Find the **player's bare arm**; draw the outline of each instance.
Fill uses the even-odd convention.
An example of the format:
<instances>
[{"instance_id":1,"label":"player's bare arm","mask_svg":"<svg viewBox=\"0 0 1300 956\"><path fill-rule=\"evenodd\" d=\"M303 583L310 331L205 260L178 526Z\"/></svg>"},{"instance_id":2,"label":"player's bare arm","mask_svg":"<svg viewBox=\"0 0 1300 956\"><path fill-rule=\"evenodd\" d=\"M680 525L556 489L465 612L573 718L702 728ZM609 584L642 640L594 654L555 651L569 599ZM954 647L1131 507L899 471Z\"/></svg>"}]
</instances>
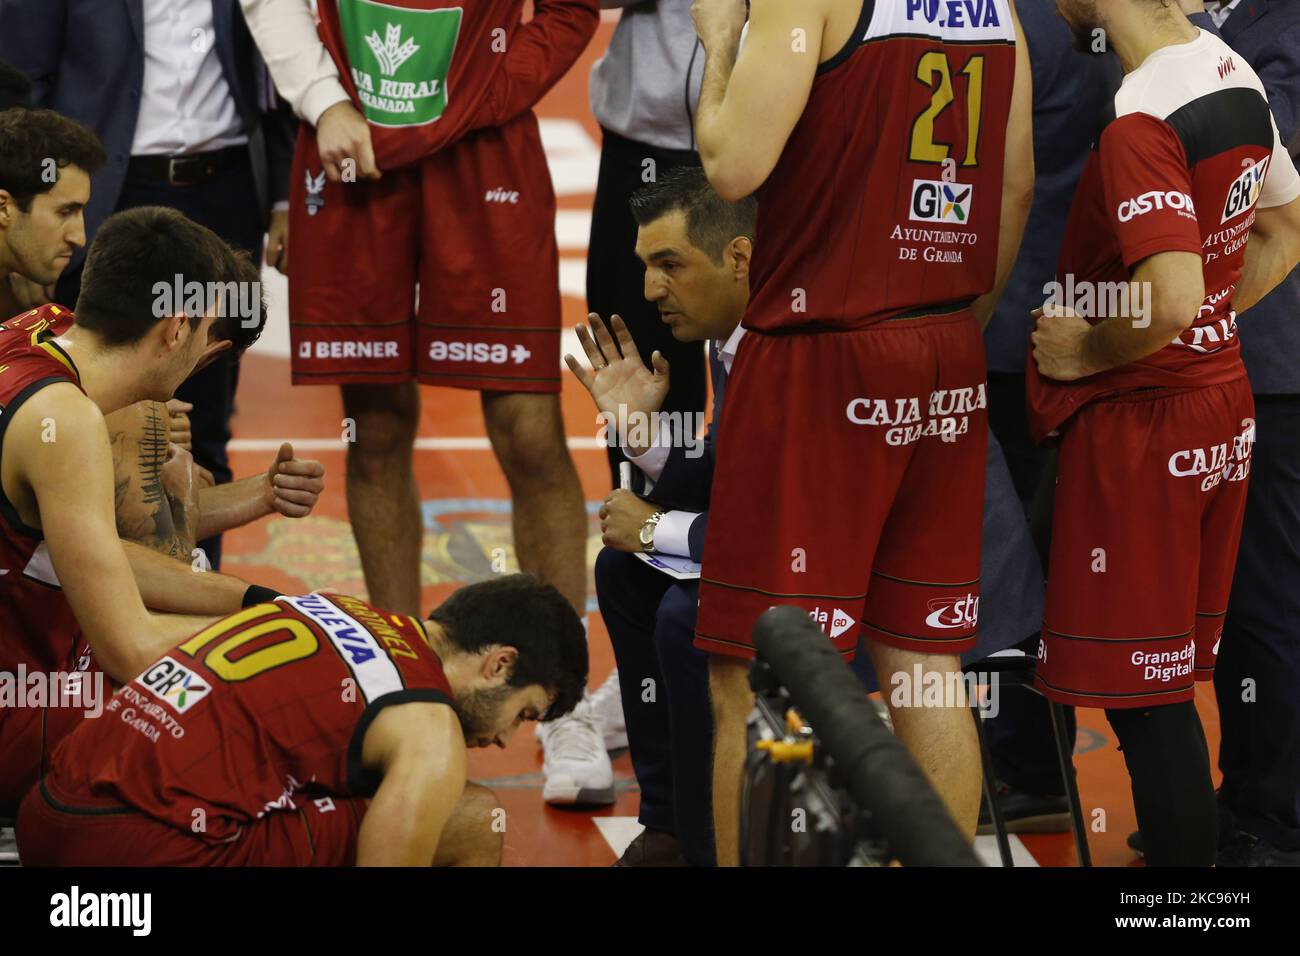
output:
<instances>
[{"instance_id":1,"label":"player's bare arm","mask_svg":"<svg viewBox=\"0 0 1300 956\"><path fill-rule=\"evenodd\" d=\"M62 588L103 670L117 682L130 680L160 654L189 635L192 621L149 617L118 536L113 509L112 456L101 412L75 385L60 383L44 387L17 410L6 429L3 479L5 490L25 524L41 529ZM193 577L188 568L158 554L157 558L187 577Z\"/></svg>"},{"instance_id":2,"label":"player's bare arm","mask_svg":"<svg viewBox=\"0 0 1300 956\"><path fill-rule=\"evenodd\" d=\"M323 488L324 467L319 461L295 459L291 443L282 445L266 472L234 482L216 486L204 481L189 452L175 442L178 418L169 405L146 400L106 416L113 456L116 518L120 536L189 563L197 541L276 513L289 517L303 517L310 514Z\"/></svg>"},{"instance_id":3,"label":"player's bare arm","mask_svg":"<svg viewBox=\"0 0 1300 956\"><path fill-rule=\"evenodd\" d=\"M311 513L324 487L324 466L319 461L295 458L293 445L286 442L281 445L266 472L230 483L205 487L198 493L199 509L198 538L201 540L272 514L293 518L305 517Z\"/></svg>"},{"instance_id":4,"label":"player's bare arm","mask_svg":"<svg viewBox=\"0 0 1300 956\"><path fill-rule=\"evenodd\" d=\"M749 25L743 50L737 51L745 19L744 0L697 0L691 9L706 56L696 124L697 145L708 178L723 199L734 202L752 194L769 176L806 105L820 59L826 22L827 0L754 0L750 10Z\"/></svg>"},{"instance_id":5,"label":"player's bare arm","mask_svg":"<svg viewBox=\"0 0 1300 956\"><path fill-rule=\"evenodd\" d=\"M1281 206L1258 209L1245 252L1243 271L1233 296L1233 305L1239 314L1247 310L1265 296L1295 268L1300 259L1300 196Z\"/></svg>"},{"instance_id":6,"label":"player's bare arm","mask_svg":"<svg viewBox=\"0 0 1300 956\"><path fill-rule=\"evenodd\" d=\"M381 773L383 779L370 804L358 835L357 862L359 866L433 866L442 832L465 788L467 769L466 747L459 719L450 706L434 703L409 703L386 707L373 721L366 732L362 748L362 764Z\"/></svg>"},{"instance_id":7,"label":"player's bare arm","mask_svg":"<svg viewBox=\"0 0 1300 956\"><path fill-rule=\"evenodd\" d=\"M195 543L199 507L198 490L191 453L169 442L169 414L166 406L158 402L140 402L104 417L112 448L116 523L121 538L143 544L170 556L188 561Z\"/></svg>"},{"instance_id":8,"label":"player's bare arm","mask_svg":"<svg viewBox=\"0 0 1300 956\"><path fill-rule=\"evenodd\" d=\"M975 301L973 312L982 329L987 327L1016 261L1033 200L1035 172L1033 150L1032 109L1032 74L1028 48L1014 3L1009 5L1016 33L1016 58L1014 83L1007 130L995 284L990 292Z\"/></svg>"},{"instance_id":9,"label":"player's bare arm","mask_svg":"<svg viewBox=\"0 0 1300 956\"><path fill-rule=\"evenodd\" d=\"M1136 265L1131 277L1136 289L1149 290L1149 296L1136 292L1128 297L1131 314L1110 316L1094 325L1065 308L1046 305L1038 314L1037 326L1031 336L1037 369L1045 376L1065 382L1143 359L1165 347L1195 320L1205 295L1201 256L1195 252L1171 251L1154 254Z\"/></svg>"}]
</instances>

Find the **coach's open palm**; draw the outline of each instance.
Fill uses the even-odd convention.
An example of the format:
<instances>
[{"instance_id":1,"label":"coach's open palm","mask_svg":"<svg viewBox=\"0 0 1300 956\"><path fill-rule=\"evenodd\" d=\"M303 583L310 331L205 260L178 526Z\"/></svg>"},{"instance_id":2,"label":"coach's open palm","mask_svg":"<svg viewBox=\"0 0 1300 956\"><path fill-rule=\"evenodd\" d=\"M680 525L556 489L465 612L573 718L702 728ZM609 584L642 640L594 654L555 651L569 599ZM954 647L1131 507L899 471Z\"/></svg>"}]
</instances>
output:
<instances>
[{"instance_id":1,"label":"coach's open palm","mask_svg":"<svg viewBox=\"0 0 1300 956\"><path fill-rule=\"evenodd\" d=\"M669 389L669 364L657 350L652 355L653 370L646 367L639 354L632 336L619 316L611 316L612 335L598 314L590 313L591 332L580 324L575 330L592 367L589 371L573 355L565 354L566 364L592 396L599 411L612 415L612 421L620 421L620 406L623 416L650 415L660 410Z\"/></svg>"}]
</instances>

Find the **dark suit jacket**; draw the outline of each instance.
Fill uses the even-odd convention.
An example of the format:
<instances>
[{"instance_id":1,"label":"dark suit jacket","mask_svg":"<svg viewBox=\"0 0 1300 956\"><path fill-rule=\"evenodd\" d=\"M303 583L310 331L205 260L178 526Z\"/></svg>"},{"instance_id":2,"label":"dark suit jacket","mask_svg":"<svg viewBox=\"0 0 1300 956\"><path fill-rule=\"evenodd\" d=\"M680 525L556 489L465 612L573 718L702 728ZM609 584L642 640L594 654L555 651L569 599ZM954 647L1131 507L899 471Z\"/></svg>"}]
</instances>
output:
<instances>
[{"instance_id":1,"label":"dark suit jacket","mask_svg":"<svg viewBox=\"0 0 1300 956\"><path fill-rule=\"evenodd\" d=\"M702 444L688 449L679 441L674 442L660 478L647 493L644 475L637 471L632 489L668 510L701 512L688 529L688 543L691 559L697 563L702 560L715 458L715 431L719 421L726 388L727 371L711 342L707 353L714 396L711 420Z\"/></svg>"},{"instance_id":2,"label":"dark suit jacket","mask_svg":"<svg viewBox=\"0 0 1300 956\"><path fill-rule=\"evenodd\" d=\"M126 173L137 121L144 74L143 0L3 0L0 4L0 57L28 75L33 83L32 105L55 110L82 122L97 133L107 153L108 163L92 179L92 194L85 216L88 242L103 219L115 211ZM258 197L265 221L274 202L288 198L290 168L297 124L288 106L276 97L268 74L235 0L212 0L216 52L247 132ZM72 262L71 268L79 266L84 250ZM263 109L276 102L275 111Z\"/></svg>"}]
</instances>

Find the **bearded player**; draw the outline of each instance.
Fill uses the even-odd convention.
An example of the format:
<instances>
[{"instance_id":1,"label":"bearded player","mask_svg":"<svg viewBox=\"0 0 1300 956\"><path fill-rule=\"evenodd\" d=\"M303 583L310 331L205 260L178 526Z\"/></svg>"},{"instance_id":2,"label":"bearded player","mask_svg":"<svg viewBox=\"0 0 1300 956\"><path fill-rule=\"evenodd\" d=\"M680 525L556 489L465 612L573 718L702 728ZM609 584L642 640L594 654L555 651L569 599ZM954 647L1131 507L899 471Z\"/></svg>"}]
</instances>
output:
<instances>
[{"instance_id":1,"label":"bearded player","mask_svg":"<svg viewBox=\"0 0 1300 956\"><path fill-rule=\"evenodd\" d=\"M520 567L554 584L585 614L587 522L580 485L567 449L560 409L560 304L553 190L533 106L569 68L594 33L599 17L599 0L535 0L532 20L521 22L524 0L320 0L318 29L306 0L240 0L248 23L280 91L302 119L291 181L290 327L294 384L342 385L344 415L356 425L346 461L348 507L370 598L382 606L417 614L422 527L411 459L421 411L418 383L479 391L485 428L511 490L514 541ZM584 706L562 736L591 757L561 789L570 795L598 792L613 803L613 773L592 717Z\"/></svg>"},{"instance_id":2,"label":"bearded player","mask_svg":"<svg viewBox=\"0 0 1300 956\"><path fill-rule=\"evenodd\" d=\"M1013 263L1033 190L1028 62L1012 5L1005 0L960 5L923 0L752 0L746 40L738 48L746 7L741 0L697 0L693 11L707 58L697 123L699 150L709 179L727 201L756 192L759 218L749 301L723 416L703 565L695 646L708 651L715 723L714 810L719 863L735 863L738 797L750 694L746 678L754 622L772 604L794 604L812 613L847 660L863 640L883 685L917 670L952 675L976 640L987 416L981 328ZM895 727L964 830L974 835L981 767L975 731L965 699L946 707L890 707Z\"/></svg>"},{"instance_id":3,"label":"bearded player","mask_svg":"<svg viewBox=\"0 0 1300 956\"><path fill-rule=\"evenodd\" d=\"M1270 291L1300 260L1300 176L1281 142L1260 80L1245 60L1215 36L1190 24L1177 5L1149 0L1058 0L1081 50L1103 32L1127 73L1076 190L1058 264L1058 288L1037 323L1028 370L1031 427L1037 439L1060 438L1046 612L1035 683L1050 699L1105 709L1129 768L1147 865L1213 865L1216 856L1217 814L1206 740L1194 703L1194 680L1212 680L1240 536L1255 428L1253 400L1237 337L1236 316ZM1083 292L1108 283L1130 292L1107 310L1069 299L1069 287Z\"/></svg>"},{"instance_id":4,"label":"bearded player","mask_svg":"<svg viewBox=\"0 0 1300 956\"><path fill-rule=\"evenodd\" d=\"M587 653L582 622L558 591L525 575L511 575L462 588L422 620L378 610L354 597L318 594L260 603L214 623L156 661L114 696L100 719L86 720L55 752L53 770L27 795L17 822L19 850L24 865L497 865L504 821L490 792L466 782L466 747L504 746L523 720L553 720L576 706L587 683Z\"/></svg>"}]
</instances>

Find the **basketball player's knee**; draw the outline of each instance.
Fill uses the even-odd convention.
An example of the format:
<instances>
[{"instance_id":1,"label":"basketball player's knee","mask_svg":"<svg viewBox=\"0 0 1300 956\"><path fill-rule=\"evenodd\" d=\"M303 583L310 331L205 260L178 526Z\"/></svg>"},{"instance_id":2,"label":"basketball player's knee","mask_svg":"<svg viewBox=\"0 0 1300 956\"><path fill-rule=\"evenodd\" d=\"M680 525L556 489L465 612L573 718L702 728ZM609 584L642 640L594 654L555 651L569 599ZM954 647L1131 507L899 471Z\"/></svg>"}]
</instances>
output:
<instances>
[{"instance_id":1,"label":"basketball player's knee","mask_svg":"<svg viewBox=\"0 0 1300 956\"><path fill-rule=\"evenodd\" d=\"M486 787L468 782L460 802L468 820L472 822L470 842L477 865L499 865L506 826L506 815L497 795Z\"/></svg>"},{"instance_id":2,"label":"basketball player's knee","mask_svg":"<svg viewBox=\"0 0 1300 956\"><path fill-rule=\"evenodd\" d=\"M444 828L434 862L435 866L498 866L500 862L506 824L505 813L498 798L490 789L468 782Z\"/></svg>"},{"instance_id":3,"label":"basketball player's knee","mask_svg":"<svg viewBox=\"0 0 1300 956\"><path fill-rule=\"evenodd\" d=\"M519 400L489 412L486 421L494 449L503 471L510 481L544 485L556 484L573 472L573 464L569 455L557 403L552 396L512 396Z\"/></svg>"},{"instance_id":4,"label":"basketball player's knee","mask_svg":"<svg viewBox=\"0 0 1300 956\"><path fill-rule=\"evenodd\" d=\"M381 472L391 460L409 457L420 425L420 396L413 386L396 385L383 388L376 386L343 386L343 438L352 454L348 455L348 467L364 476L371 472Z\"/></svg>"}]
</instances>

